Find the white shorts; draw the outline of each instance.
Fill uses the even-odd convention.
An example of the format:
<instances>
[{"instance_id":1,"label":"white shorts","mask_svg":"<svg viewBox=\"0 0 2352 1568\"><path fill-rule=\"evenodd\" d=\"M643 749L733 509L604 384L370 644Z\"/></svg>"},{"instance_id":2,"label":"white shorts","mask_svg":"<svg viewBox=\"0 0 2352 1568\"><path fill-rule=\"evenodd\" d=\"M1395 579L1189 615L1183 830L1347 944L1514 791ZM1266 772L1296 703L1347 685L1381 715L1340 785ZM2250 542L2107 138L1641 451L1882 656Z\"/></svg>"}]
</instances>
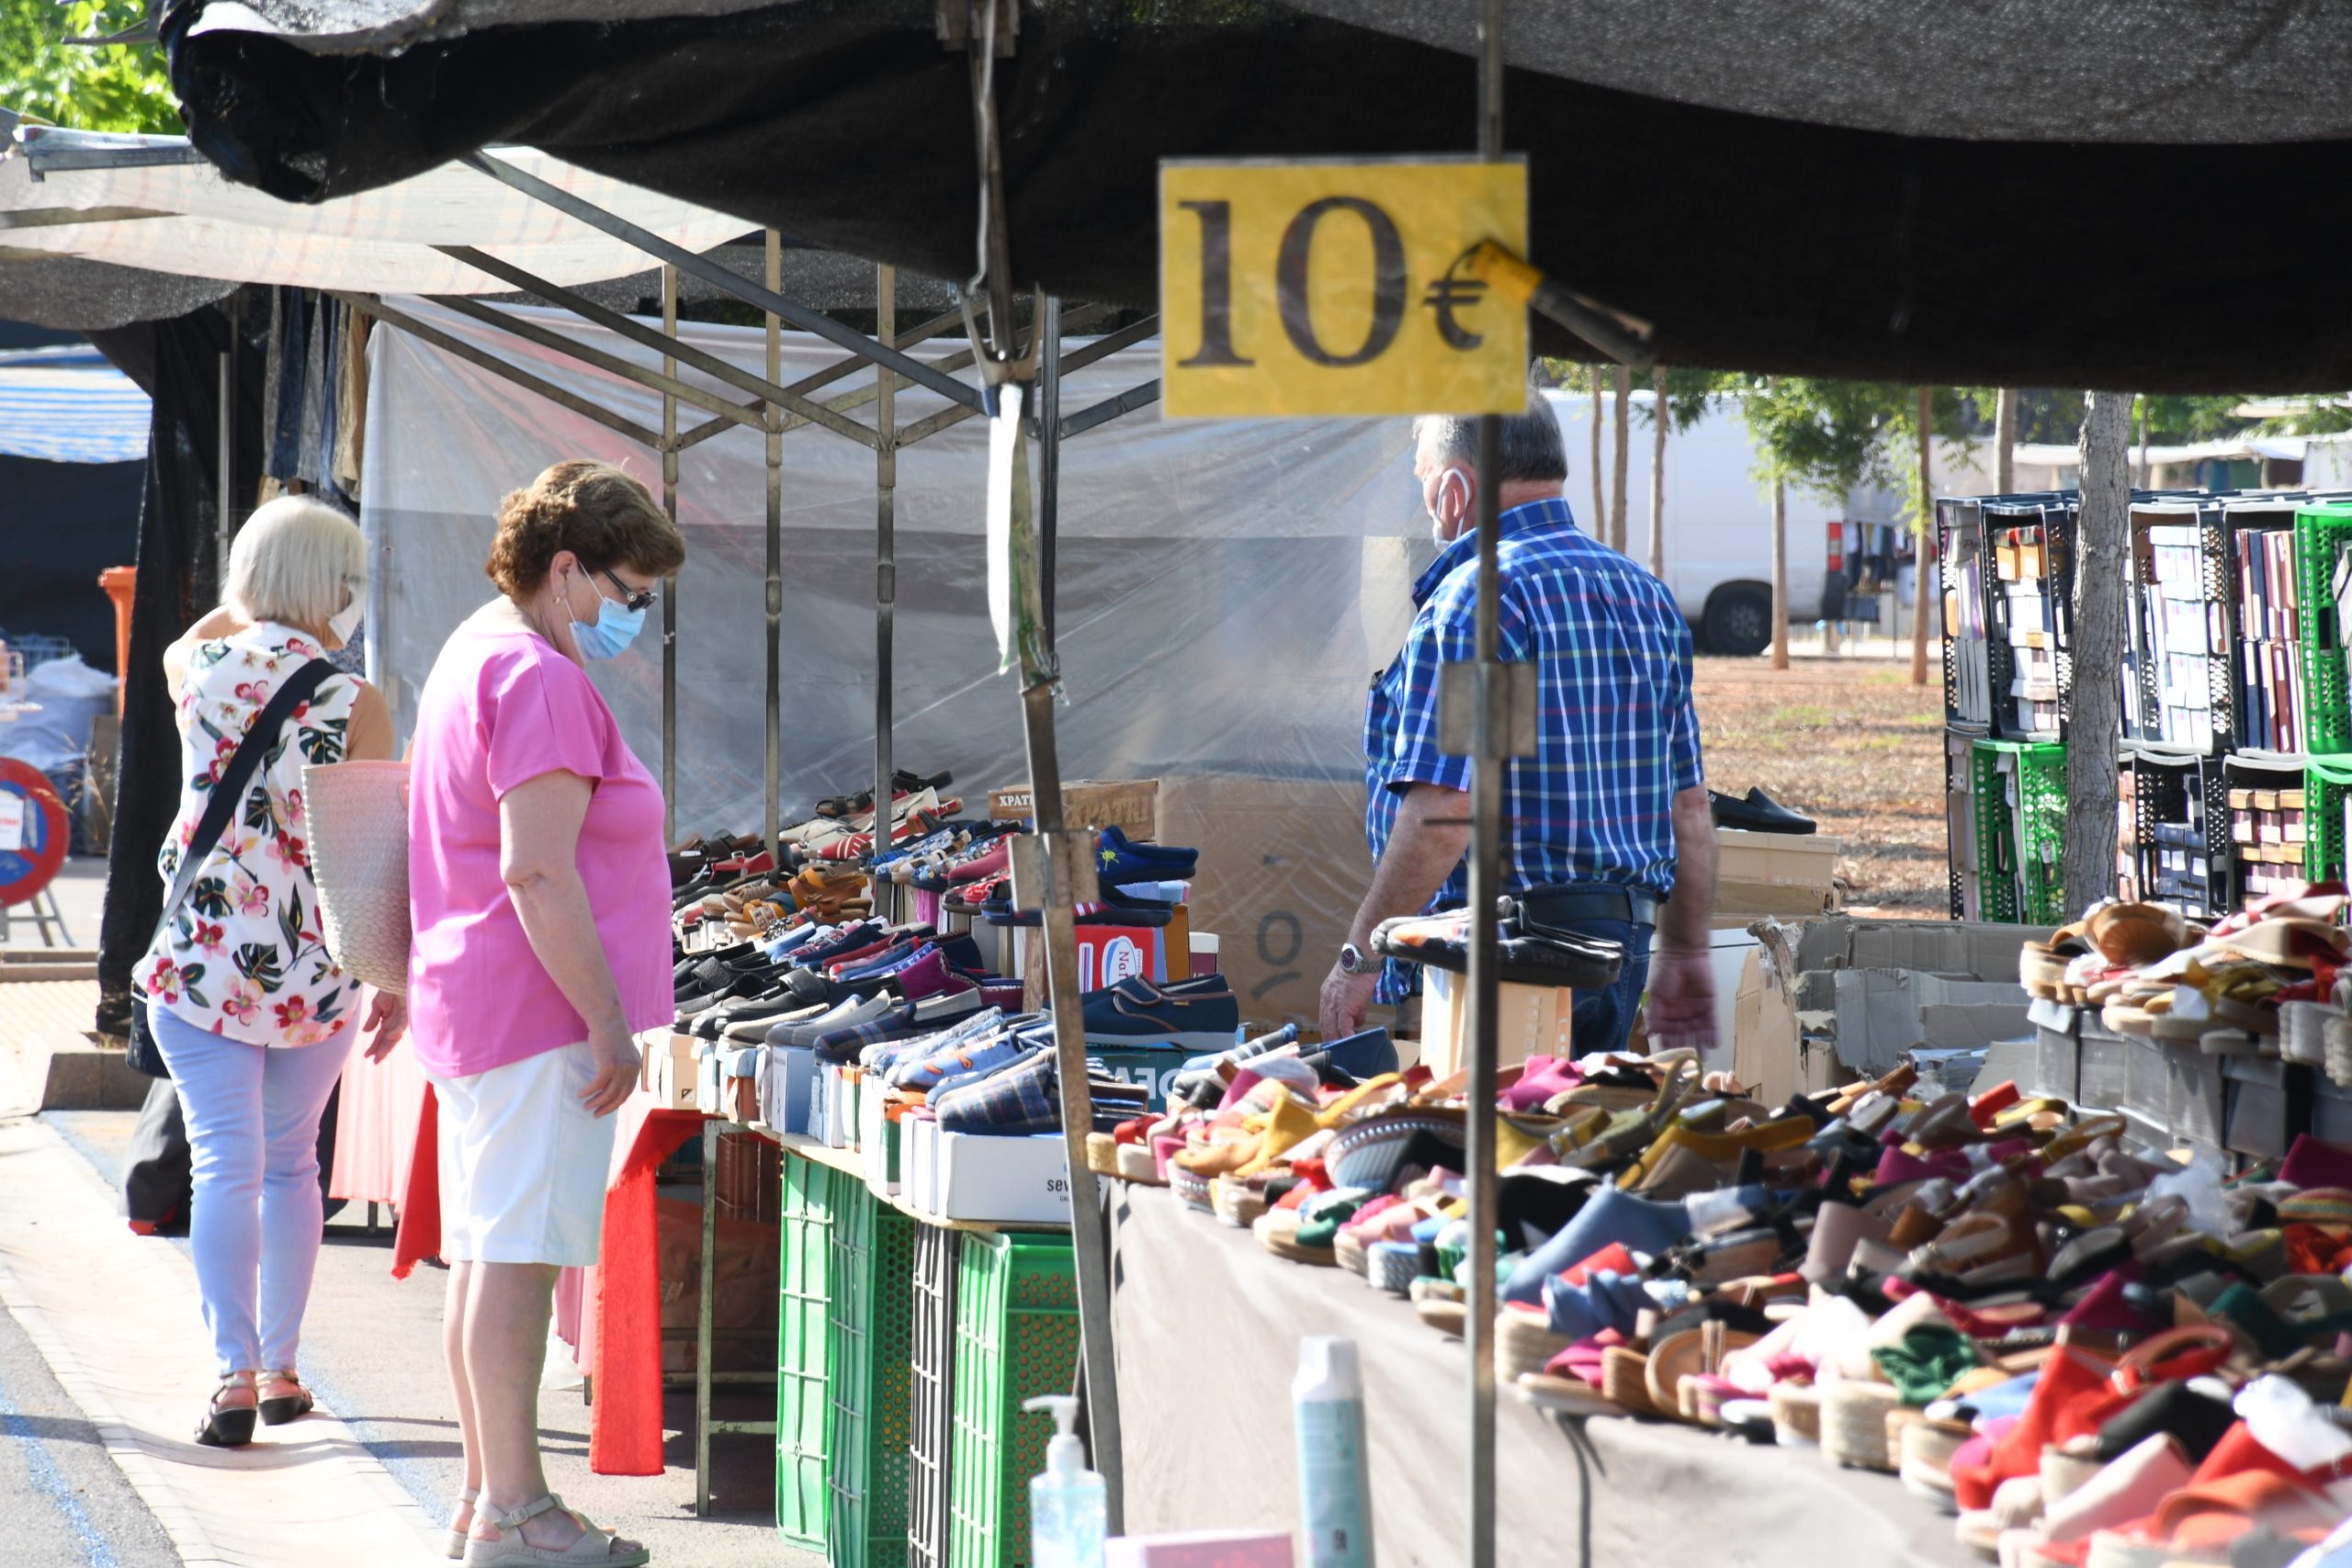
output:
<instances>
[{"instance_id":1,"label":"white shorts","mask_svg":"<svg viewBox=\"0 0 2352 1568\"><path fill-rule=\"evenodd\" d=\"M444 1262L472 1261L584 1267L597 1262L605 1189L618 1117L593 1115L580 1098L596 1075L591 1048L584 1042L546 1051L481 1073L457 1078L432 1077L438 1102L438 1159Z\"/></svg>"}]
</instances>

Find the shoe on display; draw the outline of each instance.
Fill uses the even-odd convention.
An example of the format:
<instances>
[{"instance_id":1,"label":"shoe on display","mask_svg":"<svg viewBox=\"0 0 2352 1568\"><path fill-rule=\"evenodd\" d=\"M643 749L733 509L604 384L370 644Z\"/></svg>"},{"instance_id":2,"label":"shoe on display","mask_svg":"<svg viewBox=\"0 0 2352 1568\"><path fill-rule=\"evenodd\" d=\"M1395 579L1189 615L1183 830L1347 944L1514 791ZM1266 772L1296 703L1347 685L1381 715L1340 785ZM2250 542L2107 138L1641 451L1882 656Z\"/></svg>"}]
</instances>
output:
<instances>
[{"instance_id":1,"label":"shoe on display","mask_svg":"<svg viewBox=\"0 0 2352 1568\"><path fill-rule=\"evenodd\" d=\"M1214 974L1160 987L1136 976L1081 998L1084 1030L1088 1043L1115 1047L1166 1045L1194 1051L1216 1050L1229 1045L1240 1025L1238 1003L1224 975Z\"/></svg>"},{"instance_id":2,"label":"shoe on display","mask_svg":"<svg viewBox=\"0 0 2352 1568\"><path fill-rule=\"evenodd\" d=\"M1188 881L1196 874L1198 852L1194 849L1134 842L1116 826L1102 829L1098 839L1096 869L1099 884L1106 888L1141 882Z\"/></svg>"}]
</instances>

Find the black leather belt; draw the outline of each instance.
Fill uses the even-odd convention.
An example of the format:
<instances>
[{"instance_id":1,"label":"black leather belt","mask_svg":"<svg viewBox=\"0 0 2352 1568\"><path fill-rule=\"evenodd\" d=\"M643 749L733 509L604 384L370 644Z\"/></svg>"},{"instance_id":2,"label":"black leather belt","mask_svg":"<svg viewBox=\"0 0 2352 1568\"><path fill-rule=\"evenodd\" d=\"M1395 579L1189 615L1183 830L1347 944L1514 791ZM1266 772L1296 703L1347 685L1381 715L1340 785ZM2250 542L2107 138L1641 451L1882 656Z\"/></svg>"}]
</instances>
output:
<instances>
[{"instance_id":1,"label":"black leather belt","mask_svg":"<svg viewBox=\"0 0 2352 1568\"><path fill-rule=\"evenodd\" d=\"M1565 927L1589 921L1622 921L1635 925L1655 926L1659 902L1655 894L1644 889L1587 885L1554 885L1529 888L1518 896L1522 912L1532 924L1540 927Z\"/></svg>"}]
</instances>

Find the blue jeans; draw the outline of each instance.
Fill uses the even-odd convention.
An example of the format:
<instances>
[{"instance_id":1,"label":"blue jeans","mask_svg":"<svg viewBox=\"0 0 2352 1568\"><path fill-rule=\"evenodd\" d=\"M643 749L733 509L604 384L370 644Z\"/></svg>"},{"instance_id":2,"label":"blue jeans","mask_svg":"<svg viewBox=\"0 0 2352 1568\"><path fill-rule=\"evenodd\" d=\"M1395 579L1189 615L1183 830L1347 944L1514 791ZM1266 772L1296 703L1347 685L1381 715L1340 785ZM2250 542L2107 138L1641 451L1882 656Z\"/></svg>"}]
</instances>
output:
<instances>
[{"instance_id":1,"label":"blue jeans","mask_svg":"<svg viewBox=\"0 0 2352 1568\"><path fill-rule=\"evenodd\" d=\"M1576 921L1572 928L1577 934L1622 943L1624 954L1618 979L1600 991L1577 990L1572 1015L1572 1049L1577 1057L1625 1049L1645 987L1650 961L1653 927L1619 920Z\"/></svg>"},{"instance_id":2,"label":"blue jeans","mask_svg":"<svg viewBox=\"0 0 2352 1568\"><path fill-rule=\"evenodd\" d=\"M359 1031L355 1027L322 1043L301 1047L266 1048L211 1034L156 1005L149 1012L157 1043L178 1091L192 1157L191 1249L220 1371L295 1368L300 1327L322 1241L323 1206L317 1164L318 1124Z\"/></svg>"}]
</instances>

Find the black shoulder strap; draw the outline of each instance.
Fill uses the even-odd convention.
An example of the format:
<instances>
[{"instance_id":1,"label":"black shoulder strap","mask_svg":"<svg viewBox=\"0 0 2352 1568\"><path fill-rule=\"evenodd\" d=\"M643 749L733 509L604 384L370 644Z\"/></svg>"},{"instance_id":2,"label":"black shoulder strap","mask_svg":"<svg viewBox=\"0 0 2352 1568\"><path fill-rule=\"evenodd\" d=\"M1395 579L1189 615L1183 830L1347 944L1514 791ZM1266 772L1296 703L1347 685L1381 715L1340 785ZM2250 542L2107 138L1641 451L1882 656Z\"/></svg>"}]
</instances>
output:
<instances>
[{"instance_id":1,"label":"black shoulder strap","mask_svg":"<svg viewBox=\"0 0 2352 1568\"><path fill-rule=\"evenodd\" d=\"M221 838L240 807L261 761L295 709L311 698L325 680L341 672L326 660L313 658L280 686L256 716L209 796L192 840L182 855L173 885L164 903L155 935L159 941L168 930L205 860Z\"/></svg>"}]
</instances>

